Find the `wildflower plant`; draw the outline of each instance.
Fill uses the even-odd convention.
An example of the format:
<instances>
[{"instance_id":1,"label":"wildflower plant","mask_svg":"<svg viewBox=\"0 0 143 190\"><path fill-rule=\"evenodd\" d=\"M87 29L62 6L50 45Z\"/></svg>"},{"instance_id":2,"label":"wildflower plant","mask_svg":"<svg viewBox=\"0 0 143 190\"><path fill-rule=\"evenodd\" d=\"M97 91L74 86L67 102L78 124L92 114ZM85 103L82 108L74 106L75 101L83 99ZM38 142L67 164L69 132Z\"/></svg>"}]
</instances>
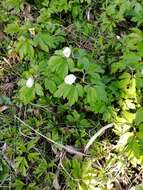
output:
<instances>
[{"instance_id":1,"label":"wildflower plant","mask_svg":"<svg viewBox=\"0 0 143 190\"><path fill-rule=\"evenodd\" d=\"M136 183L134 180L135 172L141 176L143 164L142 138L143 134L143 99L142 95L143 87L143 34L142 30L143 18L143 3L138 0L115 0L111 1L103 0L98 1L84 0L2 0L0 7L0 25L2 29L0 36L1 43L0 68L0 98L0 121L1 125L0 136L1 151L0 162L0 184L6 187L19 190L64 189L74 190L113 189L115 185L119 189L128 189Z\"/></svg>"}]
</instances>

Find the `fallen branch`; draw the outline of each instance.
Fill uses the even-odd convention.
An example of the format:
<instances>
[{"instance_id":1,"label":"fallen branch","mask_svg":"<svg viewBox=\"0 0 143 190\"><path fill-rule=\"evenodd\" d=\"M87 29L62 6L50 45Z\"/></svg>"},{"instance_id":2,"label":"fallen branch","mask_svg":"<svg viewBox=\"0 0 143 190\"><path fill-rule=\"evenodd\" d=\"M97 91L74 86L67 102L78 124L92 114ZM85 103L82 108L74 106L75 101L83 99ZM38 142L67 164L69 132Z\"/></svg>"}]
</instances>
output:
<instances>
[{"instance_id":1,"label":"fallen branch","mask_svg":"<svg viewBox=\"0 0 143 190\"><path fill-rule=\"evenodd\" d=\"M112 127L113 127L114 123L110 123L112 124L109 124L103 127L93 136L91 138L86 145L84 149L84 153L85 151L86 153L89 148L98 137L102 135L105 131L106 130Z\"/></svg>"},{"instance_id":2,"label":"fallen branch","mask_svg":"<svg viewBox=\"0 0 143 190\"><path fill-rule=\"evenodd\" d=\"M29 125L27 124L18 117L16 116L14 117L24 125L33 131L37 134L45 139L49 142L53 144L54 144L60 148L64 149L65 150L69 153L71 154L75 154L81 156L87 156L87 155L81 152L77 151L74 147L62 145L63 144L58 143L46 136L42 134Z\"/></svg>"}]
</instances>

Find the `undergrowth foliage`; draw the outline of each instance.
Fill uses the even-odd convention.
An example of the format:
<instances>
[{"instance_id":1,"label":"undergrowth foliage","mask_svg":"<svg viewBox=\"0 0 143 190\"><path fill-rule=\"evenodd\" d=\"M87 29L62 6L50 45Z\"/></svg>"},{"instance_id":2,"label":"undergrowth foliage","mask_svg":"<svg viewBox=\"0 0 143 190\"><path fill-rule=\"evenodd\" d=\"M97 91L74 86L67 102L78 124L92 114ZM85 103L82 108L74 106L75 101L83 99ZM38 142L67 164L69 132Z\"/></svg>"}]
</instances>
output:
<instances>
[{"instance_id":1,"label":"undergrowth foliage","mask_svg":"<svg viewBox=\"0 0 143 190\"><path fill-rule=\"evenodd\" d=\"M58 190L62 189L73 190L103 190L143 188L140 184L142 180L143 152L143 99L142 95L143 79L143 2L139 0L99 0L95 1L87 0L0 0L0 25L2 29L0 36L1 43L0 66L0 121L1 125L0 136L0 188L4 189L31 190L53 189ZM111 123L113 127L105 131L106 125ZM104 135L98 133L101 128ZM84 146L89 147L85 152Z\"/></svg>"}]
</instances>

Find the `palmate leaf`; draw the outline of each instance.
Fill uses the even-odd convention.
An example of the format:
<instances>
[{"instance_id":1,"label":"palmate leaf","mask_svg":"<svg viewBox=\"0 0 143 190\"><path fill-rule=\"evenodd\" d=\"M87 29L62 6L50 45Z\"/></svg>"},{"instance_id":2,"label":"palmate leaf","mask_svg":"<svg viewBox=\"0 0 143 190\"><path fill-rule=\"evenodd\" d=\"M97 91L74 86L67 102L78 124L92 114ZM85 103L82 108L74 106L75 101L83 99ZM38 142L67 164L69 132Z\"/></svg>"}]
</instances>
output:
<instances>
[{"instance_id":1,"label":"palmate leaf","mask_svg":"<svg viewBox=\"0 0 143 190\"><path fill-rule=\"evenodd\" d=\"M87 91L87 102L89 103L93 103L97 101L97 100L101 100L105 102L107 102L107 94L105 90L105 86L103 85L96 85L93 87L86 86L85 89L86 93Z\"/></svg>"},{"instance_id":2,"label":"palmate leaf","mask_svg":"<svg viewBox=\"0 0 143 190\"><path fill-rule=\"evenodd\" d=\"M64 10L65 11L67 11L68 7L67 0L53 0L55 1L51 1L49 6L49 10L47 10L52 12L50 13L60 12Z\"/></svg>"},{"instance_id":3,"label":"palmate leaf","mask_svg":"<svg viewBox=\"0 0 143 190\"><path fill-rule=\"evenodd\" d=\"M23 9L24 5L24 1L22 0L6 0L4 4L4 7L5 5L8 10L15 9L15 10L17 13L21 10Z\"/></svg>"},{"instance_id":4,"label":"palmate leaf","mask_svg":"<svg viewBox=\"0 0 143 190\"><path fill-rule=\"evenodd\" d=\"M17 22L9 24L8 24L6 28L5 27L5 31L6 33L11 35L19 32L20 28Z\"/></svg>"},{"instance_id":5,"label":"palmate leaf","mask_svg":"<svg viewBox=\"0 0 143 190\"><path fill-rule=\"evenodd\" d=\"M50 91L52 93L54 93L56 91L57 87L55 81L49 79L45 79L45 83L44 84L46 89Z\"/></svg>"},{"instance_id":6,"label":"palmate leaf","mask_svg":"<svg viewBox=\"0 0 143 190\"><path fill-rule=\"evenodd\" d=\"M38 83L36 83L35 86L35 93L39 96L43 96L44 95L42 86Z\"/></svg>"},{"instance_id":7,"label":"palmate leaf","mask_svg":"<svg viewBox=\"0 0 143 190\"><path fill-rule=\"evenodd\" d=\"M85 88L86 94L86 102L90 107L91 110L98 113L98 112L101 113L104 111L105 111L105 107L107 100L108 102L107 95L107 94L105 90L105 86L103 85L96 85L93 87L86 86Z\"/></svg>"},{"instance_id":8,"label":"palmate leaf","mask_svg":"<svg viewBox=\"0 0 143 190\"><path fill-rule=\"evenodd\" d=\"M78 92L75 86L73 86L71 90L70 91L70 92L67 97L69 101L70 104L72 105L76 102L78 101Z\"/></svg>"},{"instance_id":9,"label":"palmate leaf","mask_svg":"<svg viewBox=\"0 0 143 190\"><path fill-rule=\"evenodd\" d=\"M63 78L68 74L68 64L66 59L62 57L58 56L53 56L49 59L48 64L48 69L51 70L51 71L56 73Z\"/></svg>"},{"instance_id":10,"label":"palmate leaf","mask_svg":"<svg viewBox=\"0 0 143 190\"><path fill-rule=\"evenodd\" d=\"M135 121L137 125L141 124L143 121L143 108L142 108L138 109L138 111L136 113L136 117Z\"/></svg>"},{"instance_id":11,"label":"palmate leaf","mask_svg":"<svg viewBox=\"0 0 143 190\"><path fill-rule=\"evenodd\" d=\"M42 50L48 52L49 50L49 48L56 48L56 46L60 43L64 41L64 40L63 36L50 35L46 32L42 32L44 33L40 33L35 36L34 40L34 44L35 46L39 46Z\"/></svg>"},{"instance_id":12,"label":"palmate leaf","mask_svg":"<svg viewBox=\"0 0 143 190\"><path fill-rule=\"evenodd\" d=\"M25 86L23 86L20 90L20 100L25 104L26 104L32 101L35 97L35 92L33 88L28 88Z\"/></svg>"},{"instance_id":13,"label":"palmate leaf","mask_svg":"<svg viewBox=\"0 0 143 190\"><path fill-rule=\"evenodd\" d=\"M19 38L19 40L16 45L16 50L19 54L21 59L25 58L26 60L27 57L32 59L34 56L34 49L32 43L33 42L29 39L27 39L23 37Z\"/></svg>"},{"instance_id":14,"label":"palmate leaf","mask_svg":"<svg viewBox=\"0 0 143 190\"><path fill-rule=\"evenodd\" d=\"M58 98L63 97L64 99L68 98L67 99L70 105L72 105L78 101L78 98L83 96L84 90L83 92L83 88L80 84L74 85L70 85L63 83L59 86L59 87L57 91L56 91L54 95L56 97L60 97Z\"/></svg>"}]
</instances>

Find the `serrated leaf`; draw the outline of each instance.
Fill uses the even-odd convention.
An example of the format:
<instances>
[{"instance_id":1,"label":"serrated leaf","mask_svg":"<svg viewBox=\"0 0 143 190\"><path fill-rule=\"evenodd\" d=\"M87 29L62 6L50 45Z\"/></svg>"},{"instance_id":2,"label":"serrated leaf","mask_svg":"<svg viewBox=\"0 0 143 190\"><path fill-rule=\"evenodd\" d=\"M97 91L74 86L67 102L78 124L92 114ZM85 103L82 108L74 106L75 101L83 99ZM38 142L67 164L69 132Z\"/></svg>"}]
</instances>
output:
<instances>
[{"instance_id":1,"label":"serrated leaf","mask_svg":"<svg viewBox=\"0 0 143 190\"><path fill-rule=\"evenodd\" d=\"M49 35L48 33L40 33L36 35L34 39L34 44L35 46L39 46L42 50L48 52L49 50L49 44L52 44L52 39Z\"/></svg>"},{"instance_id":2,"label":"serrated leaf","mask_svg":"<svg viewBox=\"0 0 143 190\"><path fill-rule=\"evenodd\" d=\"M94 64L90 64L88 68L87 67L86 72L90 74L91 75L94 73L104 73L104 71L101 67L100 65Z\"/></svg>"},{"instance_id":3,"label":"serrated leaf","mask_svg":"<svg viewBox=\"0 0 143 190\"><path fill-rule=\"evenodd\" d=\"M96 96L101 100L105 102L107 101L107 94L105 90L105 86L101 85L96 85L95 90L96 88Z\"/></svg>"},{"instance_id":4,"label":"serrated leaf","mask_svg":"<svg viewBox=\"0 0 143 190\"><path fill-rule=\"evenodd\" d=\"M32 101L35 97L35 93L33 88L28 88L24 86L24 88L23 86L20 90L20 100L24 103L26 104Z\"/></svg>"},{"instance_id":5,"label":"serrated leaf","mask_svg":"<svg viewBox=\"0 0 143 190\"><path fill-rule=\"evenodd\" d=\"M143 88L143 78L137 77L136 80L136 84L137 88Z\"/></svg>"},{"instance_id":6,"label":"serrated leaf","mask_svg":"<svg viewBox=\"0 0 143 190\"><path fill-rule=\"evenodd\" d=\"M84 89L83 89L82 85L78 84L76 84L76 88L78 92L78 96L82 97L84 93Z\"/></svg>"},{"instance_id":7,"label":"serrated leaf","mask_svg":"<svg viewBox=\"0 0 143 190\"><path fill-rule=\"evenodd\" d=\"M18 23L11 23L10 25L9 23L5 29L5 32L8 34L14 34L18 32L19 32L19 27Z\"/></svg>"},{"instance_id":8,"label":"serrated leaf","mask_svg":"<svg viewBox=\"0 0 143 190\"><path fill-rule=\"evenodd\" d=\"M63 98L67 98L71 92L73 87L73 86L65 84L65 87L63 93Z\"/></svg>"},{"instance_id":9,"label":"serrated leaf","mask_svg":"<svg viewBox=\"0 0 143 190\"><path fill-rule=\"evenodd\" d=\"M48 66L51 71L56 73L63 78L68 74L68 65L67 60L59 56L53 56L49 59L48 64Z\"/></svg>"},{"instance_id":10,"label":"serrated leaf","mask_svg":"<svg viewBox=\"0 0 143 190\"><path fill-rule=\"evenodd\" d=\"M46 79L45 82L45 88L49 90L51 93L55 93L55 92L57 89L56 83L52 80L48 79Z\"/></svg>"},{"instance_id":11,"label":"serrated leaf","mask_svg":"<svg viewBox=\"0 0 143 190\"><path fill-rule=\"evenodd\" d=\"M14 184L13 184L16 190L21 190L25 185L21 180L17 179L16 179Z\"/></svg>"},{"instance_id":12,"label":"serrated leaf","mask_svg":"<svg viewBox=\"0 0 143 190\"><path fill-rule=\"evenodd\" d=\"M42 86L38 83L36 83L35 86L35 93L39 96L43 96L44 95Z\"/></svg>"},{"instance_id":13,"label":"serrated leaf","mask_svg":"<svg viewBox=\"0 0 143 190\"><path fill-rule=\"evenodd\" d=\"M55 92L54 96L57 97L62 97L66 86L64 83L62 84L57 88L59 89Z\"/></svg>"},{"instance_id":14,"label":"serrated leaf","mask_svg":"<svg viewBox=\"0 0 143 190\"><path fill-rule=\"evenodd\" d=\"M29 39L27 39L23 37L21 37L17 43L16 46L16 50L19 54L21 59L25 58L26 60L27 57L32 59L34 56L34 49L32 45L32 41Z\"/></svg>"},{"instance_id":15,"label":"serrated leaf","mask_svg":"<svg viewBox=\"0 0 143 190\"><path fill-rule=\"evenodd\" d=\"M78 92L75 86L73 86L70 91L70 92L67 97L68 100L71 105L72 105L76 102L78 101Z\"/></svg>"},{"instance_id":16,"label":"serrated leaf","mask_svg":"<svg viewBox=\"0 0 143 190\"><path fill-rule=\"evenodd\" d=\"M78 92L78 88L77 90L76 86L72 85L68 85L64 83L60 85L58 89L55 93L54 96L57 97L63 97L64 99L67 98L67 99L72 106L76 101L77 103L79 95Z\"/></svg>"},{"instance_id":17,"label":"serrated leaf","mask_svg":"<svg viewBox=\"0 0 143 190\"><path fill-rule=\"evenodd\" d=\"M143 121L143 108L139 108L141 109L138 109L136 113L136 117L135 121L137 125L141 124Z\"/></svg>"},{"instance_id":18,"label":"serrated leaf","mask_svg":"<svg viewBox=\"0 0 143 190\"><path fill-rule=\"evenodd\" d=\"M64 41L64 38L62 36L50 35L48 34L50 33L44 32L42 34L42 32L38 34L37 34L34 39L34 44L35 46L39 46L42 50L48 52L50 48L56 48L56 47L59 43Z\"/></svg>"},{"instance_id":19,"label":"serrated leaf","mask_svg":"<svg viewBox=\"0 0 143 190\"><path fill-rule=\"evenodd\" d=\"M124 61L120 61L116 63L113 63L111 66L111 73L116 73L119 69L120 72L124 70L126 67L126 63L125 65Z\"/></svg>"}]
</instances>

